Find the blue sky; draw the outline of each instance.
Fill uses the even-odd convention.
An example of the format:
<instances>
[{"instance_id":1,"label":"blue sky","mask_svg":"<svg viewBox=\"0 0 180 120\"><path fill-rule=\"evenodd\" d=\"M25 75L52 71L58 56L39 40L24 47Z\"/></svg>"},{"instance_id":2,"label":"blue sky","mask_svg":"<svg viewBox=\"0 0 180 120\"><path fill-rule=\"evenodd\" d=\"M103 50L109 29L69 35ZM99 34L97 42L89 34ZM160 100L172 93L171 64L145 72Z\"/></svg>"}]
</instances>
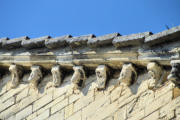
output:
<instances>
[{"instance_id":1,"label":"blue sky","mask_svg":"<svg viewBox=\"0 0 180 120\"><path fill-rule=\"evenodd\" d=\"M180 25L180 0L0 0L0 38L5 37L14 38L28 35L31 38L40 37L45 35L49 35L53 37L69 34L75 36L93 33L98 36L101 35L115 32L119 32L120 34L124 35L141 32L150 31L156 33L162 31L166 29L165 25L172 27Z\"/></svg>"}]
</instances>

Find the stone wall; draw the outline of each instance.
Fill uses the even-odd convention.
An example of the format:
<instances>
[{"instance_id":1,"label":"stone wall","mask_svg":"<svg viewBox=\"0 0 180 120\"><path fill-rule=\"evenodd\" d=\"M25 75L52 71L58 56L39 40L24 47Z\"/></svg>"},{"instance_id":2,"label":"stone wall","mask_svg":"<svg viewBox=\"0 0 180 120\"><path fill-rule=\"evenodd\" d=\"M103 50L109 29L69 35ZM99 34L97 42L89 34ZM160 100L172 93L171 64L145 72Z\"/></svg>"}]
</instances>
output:
<instances>
[{"instance_id":1,"label":"stone wall","mask_svg":"<svg viewBox=\"0 0 180 120\"><path fill-rule=\"evenodd\" d=\"M92 34L83 36L73 37L70 35L54 38L47 36L39 38L31 39L27 36L13 39L5 38L0 38L0 119L5 120L81 120L180 120L180 31L180 26L178 26L159 33L153 34L149 32L140 33L122 36L119 33L115 33L97 37Z\"/></svg>"},{"instance_id":2,"label":"stone wall","mask_svg":"<svg viewBox=\"0 0 180 120\"><path fill-rule=\"evenodd\" d=\"M118 84L118 74L114 76L114 78L109 79L107 86L104 90L100 90L94 89L95 84L97 79L95 74L90 75L86 80L84 87L77 93L73 93L70 91L71 85L70 79L71 81L72 74L65 76L62 84L58 87L54 87L52 84L52 77L50 74L46 75L38 86L38 90L33 88L26 83L21 83L16 89L11 89L8 81L11 79L10 74L4 75L4 76L1 82L0 98L1 102L0 107L0 118L10 120L19 120L23 119L28 120L41 120L45 119L52 120L127 120L141 120L139 119L148 120L161 120L180 119L180 92L179 88L175 87L173 83L169 81L165 82L161 87L154 89L148 89L148 77L146 73L138 76L137 82L130 86ZM26 73L23 78L24 82L27 78L28 80L29 73Z\"/></svg>"}]
</instances>

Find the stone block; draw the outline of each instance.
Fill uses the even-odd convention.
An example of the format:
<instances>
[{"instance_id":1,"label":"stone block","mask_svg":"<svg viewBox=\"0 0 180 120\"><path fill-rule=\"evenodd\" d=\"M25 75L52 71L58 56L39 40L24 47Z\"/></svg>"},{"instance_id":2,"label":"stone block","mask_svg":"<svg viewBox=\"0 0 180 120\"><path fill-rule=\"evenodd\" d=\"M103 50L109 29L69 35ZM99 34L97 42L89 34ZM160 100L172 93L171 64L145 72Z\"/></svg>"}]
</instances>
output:
<instances>
[{"instance_id":1,"label":"stone block","mask_svg":"<svg viewBox=\"0 0 180 120\"><path fill-rule=\"evenodd\" d=\"M142 93L128 103L127 103L126 107L127 105L127 116L129 117L136 116L136 114L140 113L142 114L138 116L137 114L137 118L139 118L141 115L143 118L144 114L144 109L146 106L146 104L152 103L153 99L154 101L154 96L153 92L148 90L149 91L147 91L143 93ZM125 100L125 101L129 101L127 100L129 99Z\"/></svg>"},{"instance_id":2,"label":"stone block","mask_svg":"<svg viewBox=\"0 0 180 120\"><path fill-rule=\"evenodd\" d=\"M111 100L112 102L116 100L121 96L122 90L123 89L122 86L118 86L118 87L114 89L111 93Z\"/></svg>"},{"instance_id":3,"label":"stone block","mask_svg":"<svg viewBox=\"0 0 180 120\"><path fill-rule=\"evenodd\" d=\"M16 114L16 120L20 120L25 118L29 115L32 114L32 105L31 105L27 107Z\"/></svg>"},{"instance_id":4,"label":"stone block","mask_svg":"<svg viewBox=\"0 0 180 120\"><path fill-rule=\"evenodd\" d=\"M37 97L35 96L29 96L25 98L20 101L17 105L19 110L23 109L24 108L32 103L37 100Z\"/></svg>"},{"instance_id":5,"label":"stone block","mask_svg":"<svg viewBox=\"0 0 180 120\"><path fill-rule=\"evenodd\" d=\"M67 98L62 101L58 103L51 107L51 114L53 114L58 111L62 109L63 108L68 105L68 99Z\"/></svg>"},{"instance_id":6,"label":"stone block","mask_svg":"<svg viewBox=\"0 0 180 120\"><path fill-rule=\"evenodd\" d=\"M95 115L93 114L97 112L96 111L102 107L103 107L107 104L110 104L110 96L104 96L106 95L102 96L101 98L97 99L93 102L91 103L86 107L82 109L82 119L85 119L89 117Z\"/></svg>"},{"instance_id":7,"label":"stone block","mask_svg":"<svg viewBox=\"0 0 180 120\"><path fill-rule=\"evenodd\" d=\"M69 38L67 41L69 45L73 48L82 46L85 45L83 46L87 45L88 40L93 38L96 36L92 34L88 34L90 35L84 35L76 37Z\"/></svg>"},{"instance_id":8,"label":"stone block","mask_svg":"<svg viewBox=\"0 0 180 120\"><path fill-rule=\"evenodd\" d=\"M94 101L94 92L93 91L89 91L87 95L86 96L82 96L79 100L74 103L74 112L75 112L86 106L92 102Z\"/></svg>"},{"instance_id":9,"label":"stone block","mask_svg":"<svg viewBox=\"0 0 180 120\"><path fill-rule=\"evenodd\" d=\"M178 98L176 97L180 96L180 89L176 87L176 88L173 89L173 99Z\"/></svg>"},{"instance_id":10,"label":"stone block","mask_svg":"<svg viewBox=\"0 0 180 120\"><path fill-rule=\"evenodd\" d=\"M139 120L143 118L144 116L144 110L140 111L135 114L129 118L127 119L130 120ZM157 119L153 119L151 120L156 120ZM148 119L150 120L152 119Z\"/></svg>"},{"instance_id":11,"label":"stone block","mask_svg":"<svg viewBox=\"0 0 180 120\"><path fill-rule=\"evenodd\" d=\"M114 120L112 116L108 117L103 120Z\"/></svg>"},{"instance_id":12,"label":"stone block","mask_svg":"<svg viewBox=\"0 0 180 120\"><path fill-rule=\"evenodd\" d=\"M122 93L118 99L119 107L121 107L125 105L134 99L137 98L137 95L135 95L131 92L130 88L124 88Z\"/></svg>"},{"instance_id":13,"label":"stone block","mask_svg":"<svg viewBox=\"0 0 180 120\"><path fill-rule=\"evenodd\" d=\"M27 117L26 116L26 120L31 120L37 117L37 112L35 112L33 113Z\"/></svg>"},{"instance_id":14,"label":"stone block","mask_svg":"<svg viewBox=\"0 0 180 120\"><path fill-rule=\"evenodd\" d=\"M176 26L178 27L174 27L172 28L158 33L145 38L145 43L149 44L150 45L160 44L161 43L166 42L179 37L180 36L179 32L180 34L180 26Z\"/></svg>"},{"instance_id":15,"label":"stone block","mask_svg":"<svg viewBox=\"0 0 180 120\"><path fill-rule=\"evenodd\" d=\"M112 42L115 37L120 36L120 34L118 33L111 33L113 34L102 35L104 36L99 36L95 38L89 39L88 41L88 45L91 47L95 48L96 47L100 47L110 45L112 45Z\"/></svg>"},{"instance_id":16,"label":"stone block","mask_svg":"<svg viewBox=\"0 0 180 120\"><path fill-rule=\"evenodd\" d=\"M45 40L52 38L49 36L43 36L45 37L36 38L28 40L23 40L21 43L21 44L24 48L31 49L36 48L40 48L45 46Z\"/></svg>"},{"instance_id":17,"label":"stone block","mask_svg":"<svg viewBox=\"0 0 180 120\"><path fill-rule=\"evenodd\" d=\"M11 98L4 102L5 103L0 103L0 114L3 110L7 109L9 109L7 108L11 106L11 105L15 104L15 97L11 97Z\"/></svg>"},{"instance_id":18,"label":"stone block","mask_svg":"<svg viewBox=\"0 0 180 120\"><path fill-rule=\"evenodd\" d=\"M25 88L23 91L18 94L17 94L16 98L16 102L18 102L22 99L28 96L28 94L29 88Z\"/></svg>"},{"instance_id":19,"label":"stone block","mask_svg":"<svg viewBox=\"0 0 180 120\"><path fill-rule=\"evenodd\" d=\"M150 103L146 105L145 112L145 116L146 116L152 113L157 110L161 107L165 105L171 101L173 96L173 95L172 91L169 91L169 92L165 94L157 99L154 100Z\"/></svg>"},{"instance_id":20,"label":"stone block","mask_svg":"<svg viewBox=\"0 0 180 120\"><path fill-rule=\"evenodd\" d=\"M94 97L95 101L103 97L104 97L105 94L104 91L98 91L94 92Z\"/></svg>"},{"instance_id":21,"label":"stone block","mask_svg":"<svg viewBox=\"0 0 180 120\"><path fill-rule=\"evenodd\" d=\"M39 109L47 104L53 100L52 94L48 94L44 96L38 100L34 102L33 107L33 111L35 111Z\"/></svg>"},{"instance_id":22,"label":"stone block","mask_svg":"<svg viewBox=\"0 0 180 120\"><path fill-rule=\"evenodd\" d=\"M48 118L50 114L50 110L49 109L45 111L41 114L32 120L44 120Z\"/></svg>"},{"instance_id":23,"label":"stone block","mask_svg":"<svg viewBox=\"0 0 180 120\"><path fill-rule=\"evenodd\" d=\"M10 117L15 114L18 110L17 106L18 107L17 105L14 105L5 110L1 112L0 117L2 119L6 119Z\"/></svg>"},{"instance_id":24,"label":"stone block","mask_svg":"<svg viewBox=\"0 0 180 120\"><path fill-rule=\"evenodd\" d=\"M4 94L6 91L6 85L1 85L0 88L0 96Z\"/></svg>"},{"instance_id":25,"label":"stone block","mask_svg":"<svg viewBox=\"0 0 180 120\"><path fill-rule=\"evenodd\" d=\"M16 120L16 116L14 115L8 118L6 119L9 120Z\"/></svg>"},{"instance_id":26,"label":"stone block","mask_svg":"<svg viewBox=\"0 0 180 120\"><path fill-rule=\"evenodd\" d=\"M20 84L17 88L16 86L16 89L12 89L7 92L1 96L0 97L1 101L3 102L9 98L17 94L21 91L26 87L28 86L24 84Z\"/></svg>"},{"instance_id":27,"label":"stone block","mask_svg":"<svg viewBox=\"0 0 180 120\"><path fill-rule=\"evenodd\" d=\"M68 118L66 119L69 120L81 120L82 119L81 116L81 111L80 111L78 112L77 112Z\"/></svg>"},{"instance_id":28,"label":"stone block","mask_svg":"<svg viewBox=\"0 0 180 120\"><path fill-rule=\"evenodd\" d=\"M65 47L67 44L67 39L73 37L70 35L64 35L66 36L62 36L58 37L45 40L45 46L50 49L60 48L61 47Z\"/></svg>"},{"instance_id":29,"label":"stone block","mask_svg":"<svg viewBox=\"0 0 180 120\"><path fill-rule=\"evenodd\" d=\"M54 100L48 104L37 111L38 116L40 114L51 107L62 101L65 97L65 95L63 95L59 97Z\"/></svg>"},{"instance_id":30,"label":"stone block","mask_svg":"<svg viewBox=\"0 0 180 120\"><path fill-rule=\"evenodd\" d=\"M21 43L23 40L27 40L30 38L27 36L23 36L25 37L13 38L15 39L6 40L6 41L2 43L2 47L8 49L18 48L21 47Z\"/></svg>"},{"instance_id":31,"label":"stone block","mask_svg":"<svg viewBox=\"0 0 180 120\"><path fill-rule=\"evenodd\" d=\"M176 118L179 119L180 119L180 107L177 107L175 111Z\"/></svg>"},{"instance_id":32,"label":"stone block","mask_svg":"<svg viewBox=\"0 0 180 120\"><path fill-rule=\"evenodd\" d=\"M93 115L88 117L87 120L100 120L104 119L114 113L115 113L116 110L117 112L118 108L119 110L118 103L117 101L107 106L102 107L97 110Z\"/></svg>"},{"instance_id":33,"label":"stone block","mask_svg":"<svg viewBox=\"0 0 180 120\"><path fill-rule=\"evenodd\" d=\"M169 119L173 118L174 116L175 118L175 110L177 114L178 110L177 108L180 107L180 97L176 97L178 98L172 100L172 101L165 105L161 108L160 107L160 111L159 114L160 118L164 118L165 117Z\"/></svg>"},{"instance_id":34,"label":"stone block","mask_svg":"<svg viewBox=\"0 0 180 120\"><path fill-rule=\"evenodd\" d=\"M66 91L68 87L68 85L67 84L63 84L59 87L54 89L53 98L54 99L55 99L60 96L66 93Z\"/></svg>"},{"instance_id":35,"label":"stone block","mask_svg":"<svg viewBox=\"0 0 180 120\"><path fill-rule=\"evenodd\" d=\"M144 43L145 36L146 37L152 34L151 32L145 32L143 33L139 33L128 35L121 36L114 38L113 43L115 47L119 48L120 47L133 46L137 45L135 46L140 45Z\"/></svg>"},{"instance_id":36,"label":"stone block","mask_svg":"<svg viewBox=\"0 0 180 120\"><path fill-rule=\"evenodd\" d=\"M114 120L123 120L127 119L126 110L126 106L125 106L121 108L114 114Z\"/></svg>"},{"instance_id":37,"label":"stone block","mask_svg":"<svg viewBox=\"0 0 180 120\"><path fill-rule=\"evenodd\" d=\"M80 94L73 94L69 96L69 104L70 104L80 99L81 96L82 98L82 95Z\"/></svg>"},{"instance_id":38,"label":"stone block","mask_svg":"<svg viewBox=\"0 0 180 120\"><path fill-rule=\"evenodd\" d=\"M66 119L73 114L73 107L74 107L73 103L65 107L65 117L64 115L65 119Z\"/></svg>"},{"instance_id":39,"label":"stone block","mask_svg":"<svg viewBox=\"0 0 180 120\"><path fill-rule=\"evenodd\" d=\"M56 113L50 116L47 120L64 120L64 110L61 111Z\"/></svg>"},{"instance_id":40,"label":"stone block","mask_svg":"<svg viewBox=\"0 0 180 120\"><path fill-rule=\"evenodd\" d=\"M155 98L157 98L165 94L170 91L173 91L174 86L173 88L173 83L169 81L169 82L166 83L160 88L155 91Z\"/></svg>"},{"instance_id":41,"label":"stone block","mask_svg":"<svg viewBox=\"0 0 180 120\"><path fill-rule=\"evenodd\" d=\"M145 117L143 120L158 120L159 116L159 111L156 111L151 114Z\"/></svg>"}]
</instances>

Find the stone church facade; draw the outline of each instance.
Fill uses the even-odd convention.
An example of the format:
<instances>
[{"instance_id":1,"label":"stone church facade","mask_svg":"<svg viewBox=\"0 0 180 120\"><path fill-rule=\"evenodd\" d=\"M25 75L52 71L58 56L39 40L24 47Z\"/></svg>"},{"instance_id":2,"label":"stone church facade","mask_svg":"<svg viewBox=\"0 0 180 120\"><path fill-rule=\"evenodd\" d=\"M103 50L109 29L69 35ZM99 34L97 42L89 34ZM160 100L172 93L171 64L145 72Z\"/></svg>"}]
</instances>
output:
<instances>
[{"instance_id":1,"label":"stone church facade","mask_svg":"<svg viewBox=\"0 0 180 120\"><path fill-rule=\"evenodd\" d=\"M180 33L180 26L178 26L155 34L148 32L134 34L122 36L118 33L114 33L101 36L96 36L92 34L83 36L73 37L69 35L53 38L49 36L39 38L31 39L27 36L14 39L0 38L0 119L3 120L180 120Z\"/></svg>"}]
</instances>

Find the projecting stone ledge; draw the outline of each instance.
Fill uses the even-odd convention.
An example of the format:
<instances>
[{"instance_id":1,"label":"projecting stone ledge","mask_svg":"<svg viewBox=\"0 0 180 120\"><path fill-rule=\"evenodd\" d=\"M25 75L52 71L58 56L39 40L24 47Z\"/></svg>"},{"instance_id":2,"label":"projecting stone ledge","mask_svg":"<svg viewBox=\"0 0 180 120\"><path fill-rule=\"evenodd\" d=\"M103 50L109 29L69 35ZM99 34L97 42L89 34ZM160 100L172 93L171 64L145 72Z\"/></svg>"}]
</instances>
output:
<instances>
[{"instance_id":1,"label":"projecting stone ledge","mask_svg":"<svg viewBox=\"0 0 180 120\"><path fill-rule=\"evenodd\" d=\"M153 33L149 32L144 32L144 33L130 34L132 35L121 36L114 38L113 43L113 44L116 48L130 46L135 46L143 44L144 42L145 37L149 36Z\"/></svg>"},{"instance_id":2,"label":"projecting stone ledge","mask_svg":"<svg viewBox=\"0 0 180 120\"><path fill-rule=\"evenodd\" d=\"M71 38L73 36L69 35L65 35L65 36L58 37L45 40L45 46L50 49L58 48L59 47L63 47L63 48L67 46L68 42L67 44L67 39Z\"/></svg>"},{"instance_id":3,"label":"projecting stone ledge","mask_svg":"<svg viewBox=\"0 0 180 120\"><path fill-rule=\"evenodd\" d=\"M37 38L28 40L23 40L21 44L24 48L29 49L38 48L45 47L45 41L46 39L50 39L52 37L48 36L44 36L44 37Z\"/></svg>"},{"instance_id":4,"label":"projecting stone ledge","mask_svg":"<svg viewBox=\"0 0 180 120\"><path fill-rule=\"evenodd\" d=\"M175 40L180 40L180 26L176 26L178 27L174 27L168 30L161 32L158 33L145 38L145 43L149 44L150 45L154 45L165 42ZM176 39L177 38L179 39Z\"/></svg>"},{"instance_id":5,"label":"projecting stone ledge","mask_svg":"<svg viewBox=\"0 0 180 120\"><path fill-rule=\"evenodd\" d=\"M169 44L169 42L180 41L180 26L176 27L172 28L159 33L153 34L153 36L151 32L147 32L134 34L126 35L122 36L118 33L107 34L105 35L96 37L94 34L85 35L81 36L73 37L70 35L60 36L62 37L51 38L50 36L46 36L38 38L35 38L31 39L27 36L13 39L3 38L0 39L0 46L2 50L7 49L12 49L12 48L17 50L16 48L20 49L24 48L29 49L40 48L45 49L50 51L50 49L54 49L67 47L69 51L73 48L79 48L77 47L85 48L90 47L90 49L95 50L97 50L94 48L100 48L106 46L113 48L113 44L116 48L130 47L134 47L135 46L140 48L146 46L152 46L158 45L167 41Z\"/></svg>"},{"instance_id":6,"label":"projecting stone ledge","mask_svg":"<svg viewBox=\"0 0 180 120\"><path fill-rule=\"evenodd\" d=\"M97 37L89 40L88 42L88 46L93 47L91 48L104 46L108 45L112 45L112 43L113 39L117 37L117 36L121 36L120 35L119 33L111 33L113 34L109 34L102 36Z\"/></svg>"},{"instance_id":7,"label":"projecting stone ledge","mask_svg":"<svg viewBox=\"0 0 180 120\"><path fill-rule=\"evenodd\" d=\"M68 44L73 48L83 46L87 46L87 44L88 40L89 40L95 37L95 35L91 34L87 35L85 35L71 38L67 39Z\"/></svg>"},{"instance_id":8,"label":"projecting stone ledge","mask_svg":"<svg viewBox=\"0 0 180 120\"><path fill-rule=\"evenodd\" d=\"M21 47L21 43L23 40L27 40L31 39L27 36L22 37L8 40L7 38L2 44L2 47L8 49L20 48Z\"/></svg>"}]
</instances>

